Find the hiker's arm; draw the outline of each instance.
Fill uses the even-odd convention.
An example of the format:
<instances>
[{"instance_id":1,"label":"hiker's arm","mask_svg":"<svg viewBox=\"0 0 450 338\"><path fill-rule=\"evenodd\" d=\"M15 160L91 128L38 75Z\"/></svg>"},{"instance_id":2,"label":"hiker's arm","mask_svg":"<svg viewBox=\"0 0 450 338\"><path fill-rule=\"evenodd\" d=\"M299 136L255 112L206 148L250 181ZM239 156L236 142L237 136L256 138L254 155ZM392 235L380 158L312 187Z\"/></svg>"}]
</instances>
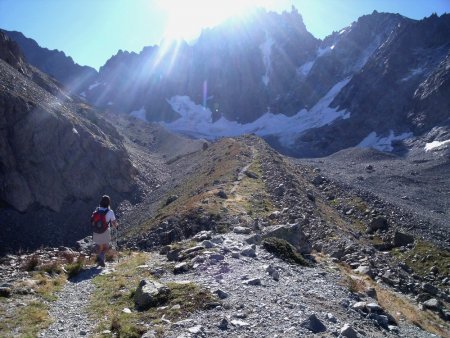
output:
<instances>
[{"instance_id":1,"label":"hiker's arm","mask_svg":"<svg viewBox=\"0 0 450 338\"><path fill-rule=\"evenodd\" d=\"M117 220L113 220L112 222L111 220L112 227L118 228L119 225L118 224Z\"/></svg>"}]
</instances>

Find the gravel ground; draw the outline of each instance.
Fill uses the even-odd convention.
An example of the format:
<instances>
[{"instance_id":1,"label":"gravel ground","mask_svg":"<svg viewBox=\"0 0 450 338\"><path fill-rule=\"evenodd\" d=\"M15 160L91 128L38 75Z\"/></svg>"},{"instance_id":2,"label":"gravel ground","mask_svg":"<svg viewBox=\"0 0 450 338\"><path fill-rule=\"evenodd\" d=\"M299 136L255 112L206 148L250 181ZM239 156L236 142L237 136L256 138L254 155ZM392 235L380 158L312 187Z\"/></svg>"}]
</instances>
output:
<instances>
[{"instance_id":1,"label":"gravel ground","mask_svg":"<svg viewBox=\"0 0 450 338\"><path fill-rule=\"evenodd\" d=\"M216 236L216 247L194 258L194 269L186 273L175 275L168 273L162 276L161 281L190 281L209 289L214 293L219 289L227 295L222 305L211 310L195 313L188 319L172 323L165 333L165 337L299 337L314 336L327 337L338 336L342 327L347 323L359 332L358 336L375 337L436 337L415 327L400 322L398 334L381 328L372 321L363 318L358 311L352 310L352 305L359 301L377 302L367 296L360 298L349 292L342 282L336 266L326 263L308 267L289 264L275 257L260 247L256 247L256 257L246 257L239 253L248 248L244 235L228 234ZM327 331L314 333L301 325L311 314L315 314L325 327ZM154 267L167 265L166 257L155 253L147 264ZM279 274L279 280L275 280L267 271L269 265ZM248 285L249 281L259 279L261 285ZM222 321L228 322L227 329L218 327Z\"/></svg>"},{"instance_id":2,"label":"gravel ground","mask_svg":"<svg viewBox=\"0 0 450 338\"><path fill-rule=\"evenodd\" d=\"M39 337L59 338L60 337L81 337L90 336L95 326L96 322L91 319L87 312L90 297L95 288L92 282L92 278L99 274L106 273L111 265L109 262L108 267L103 269L94 267L84 271L67 282L63 289L58 295L58 300L51 303L49 314L54 321L48 329L40 333Z\"/></svg>"}]
</instances>

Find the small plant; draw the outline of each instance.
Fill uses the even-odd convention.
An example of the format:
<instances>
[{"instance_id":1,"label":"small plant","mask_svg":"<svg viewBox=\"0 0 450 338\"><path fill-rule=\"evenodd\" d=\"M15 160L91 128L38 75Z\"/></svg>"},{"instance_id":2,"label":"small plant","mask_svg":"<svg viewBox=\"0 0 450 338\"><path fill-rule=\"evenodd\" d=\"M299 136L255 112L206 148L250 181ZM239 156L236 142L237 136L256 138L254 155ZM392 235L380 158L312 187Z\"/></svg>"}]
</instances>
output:
<instances>
[{"instance_id":1,"label":"small plant","mask_svg":"<svg viewBox=\"0 0 450 338\"><path fill-rule=\"evenodd\" d=\"M108 262L114 262L116 257L117 257L119 253L116 251L112 249L107 251L106 250L105 256L105 260Z\"/></svg>"},{"instance_id":2,"label":"small plant","mask_svg":"<svg viewBox=\"0 0 450 338\"><path fill-rule=\"evenodd\" d=\"M37 255L33 255L29 257L27 257L22 266L25 271L33 271L39 265L40 261Z\"/></svg>"},{"instance_id":3,"label":"small plant","mask_svg":"<svg viewBox=\"0 0 450 338\"><path fill-rule=\"evenodd\" d=\"M263 240L263 247L269 252L280 258L285 261L292 263L297 264L304 266L309 266L310 264L298 253L297 253L295 248L289 243L285 240L273 237L269 237Z\"/></svg>"},{"instance_id":4,"label":"small plant","mask_svg":"<svg viewBox=\"0 0 450 338\"><path fill-rule=\"evenodd\" d=\"M69 278L73 277L80 273L80 271L84 268L85 264L85 260L84 257L80 256L77 260L76 262L67 264L65 267L66 270Z\"/></svg>"},{"instance_id":5,"label":"small plant","mask_svg":"<svg viewBox=\"0 0 450 338\"><path fill-rule=\"evenodd\" d=\"M47 273L51 275L58 274L60 274L62 271L61 265L58 262L54 261L53 262L45 264L42 265L38 267L39 270Z\"/></svg>"}]
</instances>

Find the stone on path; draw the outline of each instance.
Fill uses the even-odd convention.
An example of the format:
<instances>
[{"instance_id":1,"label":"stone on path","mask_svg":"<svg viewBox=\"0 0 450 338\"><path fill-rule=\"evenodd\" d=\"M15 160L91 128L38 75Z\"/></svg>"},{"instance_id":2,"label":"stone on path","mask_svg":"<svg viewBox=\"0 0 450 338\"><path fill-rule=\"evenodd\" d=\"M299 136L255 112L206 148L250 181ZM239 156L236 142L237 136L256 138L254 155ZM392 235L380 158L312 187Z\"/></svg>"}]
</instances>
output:
<instances>
[{"instance_id":1,"label":"stone on path","mask_svg":"<svg viewBox=\"0 0 450 338\"><path fill-rule=\"evenodd\" d=\"M300 324L300 326L309 330L314 333L317 333L326 331L326 328L324 324L319 320L315 314L312 314L304 321Z\"/></svg>"},{"instance_id":2,"label":"stone on path","mask_svg":"<svg viewBox=\"0 0 450 338\"><path fill-rule=\"evenodd\" d=\"M358 335L356 331L352 328L350 324L346 324L341 328L340 332L341 336L349 338L357 338Z\"/></svg>"}]
</instances>

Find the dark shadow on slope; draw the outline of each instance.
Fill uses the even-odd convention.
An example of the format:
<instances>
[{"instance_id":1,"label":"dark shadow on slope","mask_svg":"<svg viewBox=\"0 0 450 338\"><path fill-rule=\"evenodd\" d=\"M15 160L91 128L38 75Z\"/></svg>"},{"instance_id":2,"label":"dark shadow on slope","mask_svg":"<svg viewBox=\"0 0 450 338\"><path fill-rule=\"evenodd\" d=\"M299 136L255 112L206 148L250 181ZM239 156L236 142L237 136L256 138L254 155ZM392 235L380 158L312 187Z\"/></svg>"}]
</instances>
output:
<instances>
[{"instance_id":1,"label":"dark shadow on slope","mask_svg":"<svg viewBox=\"0 0 450 338\"><path fill-rule=\"evenodd\" d=\"M102 269L95 266L92 266L91 268L85 269L75 276L69 279L70 282L74 283L78 283L86 280L91 279L98 275L102 272Z\"/></svg>"}]
</instances>

